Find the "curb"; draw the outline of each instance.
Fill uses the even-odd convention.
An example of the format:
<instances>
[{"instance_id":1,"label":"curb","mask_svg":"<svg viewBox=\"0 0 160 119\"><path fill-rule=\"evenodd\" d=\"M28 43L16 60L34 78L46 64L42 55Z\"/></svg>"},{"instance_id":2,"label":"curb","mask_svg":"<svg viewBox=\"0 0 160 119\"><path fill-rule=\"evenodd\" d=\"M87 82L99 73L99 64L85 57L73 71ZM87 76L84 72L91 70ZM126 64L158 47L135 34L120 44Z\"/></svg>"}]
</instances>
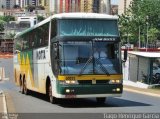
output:
<instances>
[{"instance_id":1,"label":"curb","mask_svg":"<svg viewBox=\"0 0 160 119\"><path fill-rule=\"evenodd\" d=\"M152 93L150 92L140 91L129 88L124 87L123 89L126 91L132 92L145 95L156 97L159 97L160 99L160 95L158 94Z\"/></svg>"},{"instance_id":2,"label":"curb","mask_svg":"<svg viewBox=\"0 0 160 119\"><path fill-rule=\"evenodd\" d=\"M3 100L4 112L6 115L8 113L7 108L6 97L3 93Z\"/></svg>"},{"instance_id":3,"label":"curb","mask_svg":"<svg viewBox=\"0 0 160 119\"><path fill-rule=\"evenodd\" d=\"M8 113L6 100L6 97L3 91L0 91L0 95L1 95L3 99L2 98L3 108L3 113L6 114Z\"/></svg>"}]
</instances>

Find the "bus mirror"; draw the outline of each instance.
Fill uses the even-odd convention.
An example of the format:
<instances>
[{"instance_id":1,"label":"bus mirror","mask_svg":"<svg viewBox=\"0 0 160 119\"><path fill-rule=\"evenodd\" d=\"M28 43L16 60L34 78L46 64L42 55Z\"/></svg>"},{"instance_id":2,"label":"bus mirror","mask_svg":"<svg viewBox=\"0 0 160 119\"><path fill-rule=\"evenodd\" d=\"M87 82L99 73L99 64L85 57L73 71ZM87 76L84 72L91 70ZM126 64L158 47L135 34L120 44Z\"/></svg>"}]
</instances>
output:
<instances>
[{"instance_id":1,"label":"bus mirror","mask_svg":"<svg viewBox=\"0 0 160 119\"><path fill-rule=\"evenodd\" d=\"M127 58L127 53L128 55L127 49L124 49L124 57L123 61L126 62Z\"/></svg>"},{"instance_id":2,"label":"bus mirror","mask_svg":"<svg viewBox=\"0 0 160 119\"><path fill-rule=\"evenodd\" d=\"M55 48L55 59L58 59L59 57L59 50L57 46Z\"/></svg>"},{"instance_id":3,"label":"bus mirror","mask_svg":"<svg viewBox=\"0 0 160 119\"><path fill-rule=\"evenodd\" d=\"M21 52L22 51L17 50L16 49L14 53L17 54Z\"/></svg>"}]
</instances>

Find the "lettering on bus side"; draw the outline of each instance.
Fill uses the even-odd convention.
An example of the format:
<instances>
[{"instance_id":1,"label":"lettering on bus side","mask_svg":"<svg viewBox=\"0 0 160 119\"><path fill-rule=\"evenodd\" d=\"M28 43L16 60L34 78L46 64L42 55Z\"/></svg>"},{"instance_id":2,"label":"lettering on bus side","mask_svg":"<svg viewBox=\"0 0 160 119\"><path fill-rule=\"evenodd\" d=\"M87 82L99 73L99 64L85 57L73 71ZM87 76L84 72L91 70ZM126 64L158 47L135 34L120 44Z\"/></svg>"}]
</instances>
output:
<instances>
[{"instance_id":1,"label":"lettering on bus side","mask_svg":"<svg viewBox=\"0 0 160 119\"><path fill-rule=\"evenodd\" d=\"M46 55L45 50L40 50L36 52L36 59L41 60L46 59Z\"/></svg>"}]
</instances>

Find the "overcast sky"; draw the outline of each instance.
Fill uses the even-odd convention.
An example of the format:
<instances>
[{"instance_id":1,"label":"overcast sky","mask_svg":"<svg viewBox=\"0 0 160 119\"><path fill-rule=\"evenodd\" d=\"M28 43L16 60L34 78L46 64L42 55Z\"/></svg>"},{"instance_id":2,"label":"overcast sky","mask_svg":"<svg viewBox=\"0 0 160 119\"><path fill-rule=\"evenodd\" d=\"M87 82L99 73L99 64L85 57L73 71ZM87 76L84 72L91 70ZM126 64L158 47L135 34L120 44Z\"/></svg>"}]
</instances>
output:
<instances>
[{"instance_id":1,"label":"overcast sky","mask_svg":"<svg viewBox=\"0 0 160 119\"><path fill-rule=\"evenodd\" d=\"M118 0L111 0L111 3L114 4L118 4Z\"/></svg>"}]
</instances>

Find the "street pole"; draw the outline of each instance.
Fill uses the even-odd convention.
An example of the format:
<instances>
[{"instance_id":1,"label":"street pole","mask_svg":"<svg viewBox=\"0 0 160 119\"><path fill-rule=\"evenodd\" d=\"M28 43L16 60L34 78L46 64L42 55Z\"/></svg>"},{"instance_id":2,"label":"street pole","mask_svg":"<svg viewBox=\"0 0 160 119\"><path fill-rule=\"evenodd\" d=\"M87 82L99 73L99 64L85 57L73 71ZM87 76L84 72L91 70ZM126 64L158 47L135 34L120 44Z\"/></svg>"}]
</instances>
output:
<instances>
[{"instance_id":1,"label":"street pole","mask_svg":"<svg viewBox=\"0 0 160 119\"><path fill-rule=\"evenodd\" d=\"M141 38L140 33L140 25L139 27L139 50L141 47L141 42L140 39L141 41L140 36Z\"/></svg>"},{"instance_id":2,"label":"street pole","mask_svg":"<svg viewBox=\"0 0 160 119\"><path fill-rule=\"evenodd\" d=\"M146 49L146 53L148 50L148 21L147 23L147 38Z\"/></svg>"},{"instance_id":3,"label":"street pole","mask_svg":"<svg viewBox=\"0 0 160 119\"><path fill-rule=\"evenodd\" d=\"M128 49L129 51L129 30L127 25L127 51ZM127 24L128 26L129 24L129 20L127 20Z\"/></svg>"},{"instance_id":4,"label":"street pole","mask_svg":"<svg viewBox=\"0 0 160 119\"><path fill-rule=\"evenodd\" d=\"M146 53L148 50L148 16L146 16L146 21L147 19L146 25L147 29L147 33L146 36L147 34L146 38L147 42L146 43Z\"/></svg>"}]
</instances>

